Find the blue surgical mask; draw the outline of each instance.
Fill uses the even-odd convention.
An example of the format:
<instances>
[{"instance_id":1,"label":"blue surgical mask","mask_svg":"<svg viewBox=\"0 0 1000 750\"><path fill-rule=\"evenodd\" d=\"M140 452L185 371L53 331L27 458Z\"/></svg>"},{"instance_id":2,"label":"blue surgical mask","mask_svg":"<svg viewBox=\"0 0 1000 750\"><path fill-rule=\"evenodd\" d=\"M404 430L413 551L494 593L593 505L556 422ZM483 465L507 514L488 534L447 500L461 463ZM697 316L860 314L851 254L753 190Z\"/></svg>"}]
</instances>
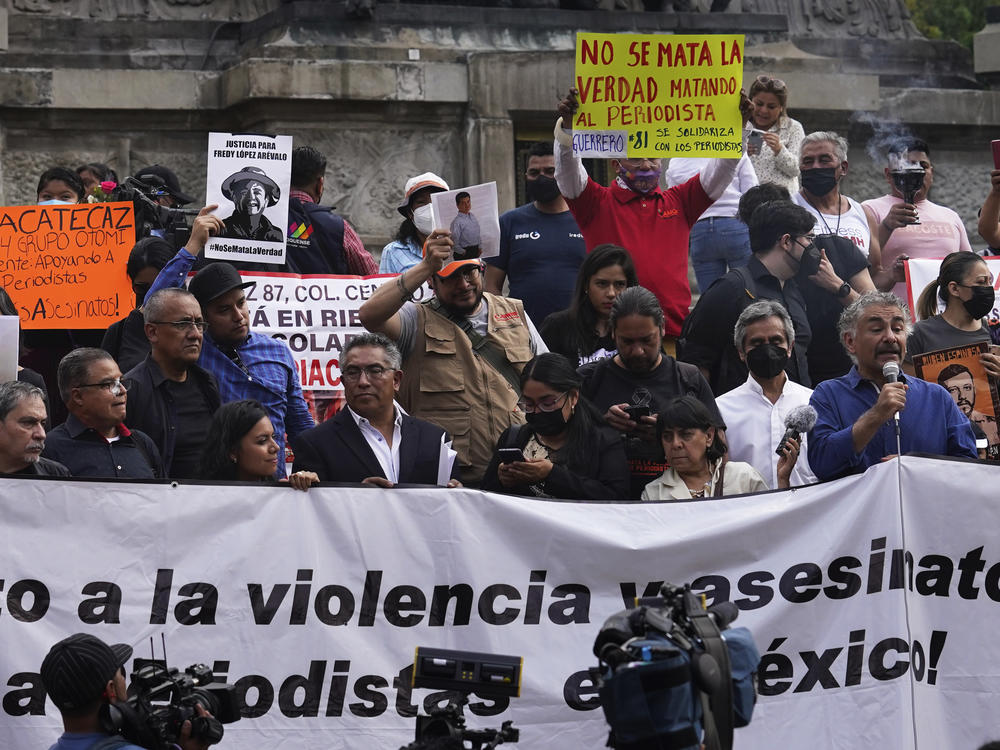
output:
<instances>
[{"instance_id":1,"label":"blue surgical mask","mask_svg":"<svg viewBox=\"0 0 1000 750\"><path fill-rule=\"evenodd\" d=\"M41 201L36 205L76 205L76 203L71 201L65 201L57 199L50 199L45 201Z\"/></svg>"}]
</instances>

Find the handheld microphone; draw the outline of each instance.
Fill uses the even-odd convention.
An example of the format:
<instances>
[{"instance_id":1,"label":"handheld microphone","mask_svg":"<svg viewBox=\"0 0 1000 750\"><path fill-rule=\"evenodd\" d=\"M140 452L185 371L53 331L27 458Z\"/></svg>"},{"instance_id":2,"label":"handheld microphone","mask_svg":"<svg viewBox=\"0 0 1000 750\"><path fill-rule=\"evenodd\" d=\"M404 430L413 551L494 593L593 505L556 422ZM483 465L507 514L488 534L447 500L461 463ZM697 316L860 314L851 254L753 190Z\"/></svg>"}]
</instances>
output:
<instances>
[{"instance_id":1,"label":"handheld microphone","mask_svg":"<svg viewBox=\"0 0 1000 750\"><path fill-rule=\"evenodd\" d=\"M802 433L807 433L815 426L818 416L816 411L811 405L804 405L792 409L785 418L786 431L775 452L779 456L783 455L783 451L789 438L799 439Z\"/></svg>"},{"instance_id":2,"label":"handheld microphone","mask_svg":"<svg viewBox=\"0 0 1000 750\"><path fill-rule=\"evenodd\" d=\"M898 363L894 361L888 361L883 366L882 371L883 375L888 383L894 383L898 382L900 373L900 368ZM894 419L898 431L899 425L899 413L898 411L894 413Z\"/></svg>"}]
</instances>

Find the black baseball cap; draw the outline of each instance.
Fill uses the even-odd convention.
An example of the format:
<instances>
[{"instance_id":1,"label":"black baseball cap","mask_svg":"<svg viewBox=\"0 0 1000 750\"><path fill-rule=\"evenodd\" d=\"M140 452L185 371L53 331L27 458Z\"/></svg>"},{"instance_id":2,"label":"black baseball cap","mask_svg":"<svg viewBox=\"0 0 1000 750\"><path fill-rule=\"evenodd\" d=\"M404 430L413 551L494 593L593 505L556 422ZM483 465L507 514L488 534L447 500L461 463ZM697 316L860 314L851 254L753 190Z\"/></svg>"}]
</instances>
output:
<instances>
[{"instance_id":1,"label":"black baseball cap","mask_svg":"<svg viewBox=\"0 0 1000 750\"><path fill-rule=\"evenodd\" d=\"M40 674L44 688L58 709L63 712L85 709L100 698L107 683L132 656L133 650L128 644L107 644L95 636L83 633L77 633L66 638L52 646L41 665Z\"/></svg>"},{"instance_id":2,"label":"black baseball cap","mask_svg":"<svg viewBox=\"0 0 1000 750\"><path fill-rule=\"evenodd\" d=\"M245 282L236 268L231 264L224 262L215 262L204 266L191 281L188 288L202 306L222 295L236 288L247 288L257 285L254 281Z\"/></svg>"},{"instance_id":3,"label":"black baseball cap","mask_svg":"<svg viewBox=\"0 0 1000 750\"><path fill-rule=\"evenodd\" d=\"M179 204L184 205L191 204L195 200L181 191L178 178L172 170L164 166L156 164L142 169L136 173L135 178L151 187L159 187L165 189Z\"/></svg>"}]
</instances>

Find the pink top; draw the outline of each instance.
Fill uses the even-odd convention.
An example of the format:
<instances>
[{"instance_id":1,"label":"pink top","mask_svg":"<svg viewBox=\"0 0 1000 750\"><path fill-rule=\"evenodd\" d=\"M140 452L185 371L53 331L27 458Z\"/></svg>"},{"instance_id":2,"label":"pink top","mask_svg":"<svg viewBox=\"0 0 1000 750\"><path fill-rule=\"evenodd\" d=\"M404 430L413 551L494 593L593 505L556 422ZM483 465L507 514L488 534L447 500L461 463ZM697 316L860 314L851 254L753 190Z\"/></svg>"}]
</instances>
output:
<instances>
[{"instance_id":1,"label":"pink top","mask_svg":"<svg viewBox=\"0 0 1000 750\"><path fill-rule=\"evenodd\" d=\"M927 200L921 200L914 204L921 223L900 228L893 231L887 243L881 250L882 266L889 269L900 254L905 254L912 258L942 258L950 253L961 250L972 251L963 221L955 211ZM878 198L864 201L862 205L873 213L877 223L881 223L893 205L904 202L899 198L889 194ZM906 283L897 283L892 291L903 300L907 300ZM914 290L915 296L920 291Z\"/></svg>"}]
</instances>

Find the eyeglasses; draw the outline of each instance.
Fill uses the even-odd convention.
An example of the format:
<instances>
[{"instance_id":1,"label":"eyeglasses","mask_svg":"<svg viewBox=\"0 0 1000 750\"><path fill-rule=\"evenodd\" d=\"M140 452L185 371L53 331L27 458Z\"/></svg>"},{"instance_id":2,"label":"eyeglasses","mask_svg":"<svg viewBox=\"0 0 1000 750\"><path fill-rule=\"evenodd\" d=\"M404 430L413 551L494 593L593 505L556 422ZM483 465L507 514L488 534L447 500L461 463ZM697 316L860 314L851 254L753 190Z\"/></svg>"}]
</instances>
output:
<instances>
[{"instance_id":1,"label":"eyeglasses","mask_svg":"<svg viewBox=\"0 0 1000 750\"><path fill-rule=\"evenodd\" d=\"M471 264L462 267L445 278L445 280L452 280L456 279L460 276L467 282L477 281L481 273L481 264L471 265Z\"/></svg>"},{"instance_id":2,"label":"eyeglasses","mask_svg":"<svg viewBox=\"0 0 1000 750\"><path fill-rule=\"evenodd\" d=\"M353 382L359 381L363 372L366 375L369 381L379 380L387 376L388 373L394 372L394 368L386 368L380 365L371 365L363 368L355 366L348 366L341 371L342 380Z\"/></svg>"},{"instance_id":3,"label":"eyeglasses","mask_svg":"<svg viewBox=\"0 0 1000 750\"><path fill-rule=\"evenodd\" d=\"M150 321L151 324L160 325L167 325L172 326L177 332L185 332L193 327L202 333L208 324L203 320L182 320L180 321Z\"/></svg>"},{"instance_id":4,"label":"eyeglasses","mask_svg":"<svg viewBox=\"0 0 1000 750\"><path fill-rule=\"evenodd\" d=\"M107 390L113 396L117 396L128 390L128 386L123 382L121 378L117 378L109 381L103 381L98 383L84 384L73 386L77 388L99 388Z\"/></svg>"},{"instance_id":5,"label":"eyeglasses","mask_svg":"<svg viewBox=\"0 0 1000 750\"><path fill-rule=\"evenodd\" d=\"M524 399L518 401L517 406L523 411L527 413L546 412L552 412L562 407L562 402L567 398L568 391L559 395L546 397L536 402L529 401Z\"/></svg>"},{"instance_id":6,"label":"eyeglasses","mask_svg":"<svg viewBox=\"0 0 1000 750\"><path fill-rule=\"evenodd\" d=\"M758 75L755 80L755 84L759 84L760 86L774 90L783 90L787 87L783 80L765 75Z\"/></svg>"}]
</instances>

